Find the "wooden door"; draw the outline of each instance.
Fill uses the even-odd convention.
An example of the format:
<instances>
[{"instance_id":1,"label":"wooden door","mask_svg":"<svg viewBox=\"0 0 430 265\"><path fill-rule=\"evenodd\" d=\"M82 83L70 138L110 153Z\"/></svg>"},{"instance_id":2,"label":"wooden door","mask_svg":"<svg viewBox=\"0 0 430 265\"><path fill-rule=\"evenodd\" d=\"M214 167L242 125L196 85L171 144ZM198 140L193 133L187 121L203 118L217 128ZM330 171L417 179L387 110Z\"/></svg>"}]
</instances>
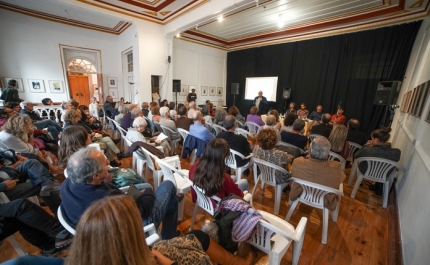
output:
<instances>
[{"instance_id":1,"label":"wooden door","mask_svg":"<svg viewBox=\"0 0 430 265\"><path fill-rule=\"evenodd\" d=\"M90 103L90 98L89 87L88 78L87 76L75 75L69 75L69 83L70 93L71 98L76 99L76 100L80 105L84 105L88 106Z\"/></svg>"}]
</instances>

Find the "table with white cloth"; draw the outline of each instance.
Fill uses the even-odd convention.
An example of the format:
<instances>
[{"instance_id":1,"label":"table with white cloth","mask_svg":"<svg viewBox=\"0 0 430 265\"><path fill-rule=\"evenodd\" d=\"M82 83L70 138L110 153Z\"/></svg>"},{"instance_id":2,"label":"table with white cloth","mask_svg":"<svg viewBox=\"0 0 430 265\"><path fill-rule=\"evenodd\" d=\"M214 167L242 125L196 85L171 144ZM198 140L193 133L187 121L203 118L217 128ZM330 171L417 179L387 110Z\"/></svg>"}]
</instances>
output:
<instances>
[{"instance_id":1,"label":"table with white cloth","mask_svg":"<svg viewBox=\"0 0 430 265\"><path fill-rule=\"evenodd\" d=\"M315 121L307 119L308 120L304 120L305 122L305 126L303 130L303 135L307 135L311 133L310 131L311 127L318 121ZM266 123L266 121L267 115L261 115L261 119ZM284 118L282 117L280 117L280 121L281 125L284 125Z\"/></svg>"}]
</instances>

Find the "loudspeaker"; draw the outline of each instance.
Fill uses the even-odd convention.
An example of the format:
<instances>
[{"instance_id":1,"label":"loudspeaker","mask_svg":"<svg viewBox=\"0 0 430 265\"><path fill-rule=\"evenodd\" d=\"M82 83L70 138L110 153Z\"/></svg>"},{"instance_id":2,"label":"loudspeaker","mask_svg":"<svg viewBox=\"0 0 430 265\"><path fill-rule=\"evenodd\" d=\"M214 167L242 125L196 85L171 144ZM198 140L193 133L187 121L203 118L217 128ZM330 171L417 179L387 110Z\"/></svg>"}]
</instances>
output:
<instances>
[{"instance_id":1,"label":"loudspeaker","mask_svg":"<svg viewBox=\"0 0 430 265\"><path fill-rule=\"evenodd\" d=\"M391 105L396 103L401 87L402 82L400 81L385 81L383 82L379 82L374 101L374 105Z\"/></svg>"},{"instance_id":2,"label":"loudspeaker","mask_svg":"<svg viewBox=\"0 0 430 265\"><path fill-rule=\"evenodd\" d=\"M283 98L285 99L289 99L291 95L291 88L289 87L284 87L283 90Z\"/></svg>"},{"instance_id":3,"label":"loudspeaker","mask_svg":"<svg viewBox=\"0 0 430 265\"><path fill-rule=\"evenodd\" d=\"M181 92L181 80L173 80L173 92Z\"/></svg>"},{"instance_id":4,"label":"loudspeaker","mask_svg":"<svg viewBox=\"0 0 430 265\"><path fill-rule=\"evenodd\" d=\"M232 83L231 88L231 94L234 95L239 95L239 83Z\"/></svg>"}]
</instances>

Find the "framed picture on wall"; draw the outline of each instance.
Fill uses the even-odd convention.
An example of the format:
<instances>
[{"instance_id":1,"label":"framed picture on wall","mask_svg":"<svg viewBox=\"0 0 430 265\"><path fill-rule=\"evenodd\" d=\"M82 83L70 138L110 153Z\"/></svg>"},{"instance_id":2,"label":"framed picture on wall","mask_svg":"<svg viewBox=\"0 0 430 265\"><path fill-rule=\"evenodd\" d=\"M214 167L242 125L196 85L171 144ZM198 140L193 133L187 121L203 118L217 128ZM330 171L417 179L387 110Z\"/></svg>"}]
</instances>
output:
<instances>
[{"instance_id":1,"label":"framed picture on wall","mask_svg":"<svg viewBox=\"0 0 430 265\"><path fill-rule=\"evenodd\" d=\"M111 95L114 101L116 100L120 100L119 99L118 89L116 88L110 88L108 89L109 95Z\"/></svg>"},{"instance_id":2,"label":"framed picture on wall","mask_svg":"<svg viewBox=\"0 0 430 265\"><path fill-rule=\"evenodd\" d=\"M216 94L216 87L211 86L210 88L209 86L209 96L215 96Z\"/></svg>"},{"instance_id":3,"label":"framed picture on wall","mask_svg":"<svg viewBox=\"0 0 430 265\"><path fill-rule=\"evenodd\" d=\"M17 82L17 84L16 88L18 91L19 92L24 92L24 88L23 83L21 78L5 78L4 81L3 86L5 89L8 85L8 82L11 80L16 80Z\"/></svg>"},{"instance_id":4,"label":"framed picture on wall","mask_svg":"<svg viewBox=\"0 0 430 265\"><path fill-rule=\"evenodd\" d=\"M188 95L187 90L188 86L186 85L181 85L181 90L179 94L181 96L186 96Z\"/></svg>"},{"instance_id":5,"label":"framed picture on wall","mask_svg":"<svg viewBox=\"0 0 430 265\"><path fill-rule=\"evenodd\" d=\"M408 112L408 110L410 101L411 91L407 92L409 93L406 93L405 98L406 96L405 108L404 110L407 114Z\"/></svg>"},{"instance_id":6,"label":"framed picture on wall","mask_svg":"<svg viewBox=\"0 0 430 265\"><path fill-rule=\"evenodd\" d=\"M115 87L119 86L117 84L117 78L113 77L109 77L107 78L108 80L108 87Z\"/></svg>"},{"instance_id":7,"label":"framed picture on wall","mask_svg":"<svg viewBox=\"0 0 430 265\"><path fill-rule=\"evenodd\" d=\"M430 81L428 81L422 85L420 92L420 99L419 105L417 108L417 116L420 117L422 116L424 108L428 98L430 87Z\"/></svg>"},{"instance_id":8,"label":"framed picture on wall","mask_svg":"<svg viewBox=\"0 0 430 265\"><path fill-rule=\"evenodd\" d=\"M217 87L217 88L216 92L217 90L216 94L217 96L221 96L222 98L223 92L223 88L221 87Z\"/></svg>"},{"instance_id":9,"label":"framed picture on wall","mask_svg":"<svg viewBox=\"0 0 430 265\"><path fill-rule=\"evenodd\" d=\"M29 89L31 93L44 93L45 91L44 81L40 79L28 79Z\"/></svg>"},{"instance_id":10,"label":"framed picture on wall","mask_svg":"<svg viewBox=\"0 0 430 265\"><path fill-rule=\"evenodd\" d=\"M57 80L50 80L48 81L49 85L49 88L51 93L64 93L64 88L63 81Z\"/></svg>"},{"instance_id":11,"label":"framed picture on wall","mask_svg":"<svg viewBox=\"0 0 430 265\"><path fill-rule=\"evenodd\" d=\"M201 95L203 96L207 96L208 94L208 86L201 86Z\"/></svg>"}]
</instances>

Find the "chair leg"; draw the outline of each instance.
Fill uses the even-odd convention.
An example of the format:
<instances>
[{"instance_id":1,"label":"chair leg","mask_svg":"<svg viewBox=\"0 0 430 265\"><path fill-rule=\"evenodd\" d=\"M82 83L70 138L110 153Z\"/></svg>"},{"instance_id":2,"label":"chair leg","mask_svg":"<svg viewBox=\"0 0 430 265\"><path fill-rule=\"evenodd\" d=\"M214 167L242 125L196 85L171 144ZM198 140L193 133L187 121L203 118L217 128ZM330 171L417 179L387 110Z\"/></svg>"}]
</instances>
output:
<instances>
[{"instance_id":1,"label":"chair leg","mask_svg":"<svg viewBox=\"0 0 430 265\"><path fill-rule=\"evenodd\" d=\"M296 200L292 202L293 203L289 205L291 205L286 217L285 220L286 221L288 222L291 217L291 216L295 209L299 201L298 197Z\"/></svg>"},{"instance_id":2,"label":"chair leg","mask_svg":"<svg viewBox=\"0 0 430 265\"><path fill-rule=\"evenodd\" d=\"M196 200L195 207L193 213L192 219L189 231L192 231L193 229L193 228L195 221L197 213L199 207L197 203L197 202Z\"/></svg>"},{"instance_id":3,"label":"chair leg","mask_svg":"<svg viewBox=\"0 0 430 265\"><path fill-rule=\"evenodd\" d=\"M293 244L293 250L292 265L297 265L300 257L303 244L304 240L305 233L303 232L301 237L299 241L297 243L296 240Z\"/></svg>"},{"instance_id":4,"label":"chair leg","mask_svg":"<svg viewBox=\"0 0 430 265\"><path fill-rule=\"evenodd\" d=\"M258 181L261 179L257 179L257 181L255 183L251 198L250 203L251 206L253 206L253 198L255 193L258 186Z\"/></svg>"},{"instance_id":5,"label":"chair leg","mask_svg":"<svg viewBox=\"0 0 430 265\"><path fill-rule=\"evenodd\" d=\"M389 181L386 181L384 184L384 193L383 204L383 208L386 208L387 207L388 199L388 195L390 190Z\"/></svg>"},{"instance_id":6,"label":"chair leg","mask_svg":"<svg viewBox=\"0 0 430 265\"><path fill-rule=\"evenodd\" d=\"M178 203L178 221L181 221L183 218L184 207L185 199L182 200L182 201Z\"/></svg>"},{"instance_id":7,"label":"chair leg","mask_svg":"<svg viewBox=\"0 0 430 265\"><path fill-rule=\"evenodd\" d=\"M352 198L354 198L359 187L361 182L363 181L363 177L362 176L358 176L352 192L351 195Z\"/></svg>"},{"instance_id":8,"label":"chair leg","mask_svg":"<svg viewBox=\"0 0 430 265\"><path fill-rule=\"evenodd\" d=\"M236 171L237 179L240 180L242 176L242 168L238 168L240 167L236 168Z\"/></svg>"},{"instance_id":9,"label":"chair leg","mask_svg":"<svg viewBox=\"0 0 430 265\"><path fill-rule=\"evenodd\" d=\"M338 196L338 200L337 205L335 211L332 212L332 218L333 222L337 222L339 212L340 206L341 196Z\"/></svg>"},{"instance_id":10,"label":"chair leg","mask_svg":"<svg viewBox=\"0 0 430 265\"><path fill-rule=\"evenodd\" d=\"M10 243L18 254L20 256L24 256L25 254L24 252L13 236L14 235L12 235L7 238Z\"/></svg>"},{"instance_id":11,"label":"chair leg","mask_svg":"<svg viewBox=\"0 0 430 265\"><path fill-rule=\"evenodd\" d=\"M275 190L275 191L274 214L279 214L280 203L281 199L282 189L287 185L280 184L282 185L276 185Z\"/></svg>"},{"instance_id":12,"label":"chair leg","mask_svg":"<svg viewBox=\"0 0 430 265\"><path fill-rule=\"evenodd\" d=\"M323 208L323 224L322 237L322 241L321 239L322 244L326 244L327 242L328 224L329 210L327 208Z\"/></svg>"},{"instance_id":13,"label":"chair leg","mask_svg":"<svg viewBox=\"0 0 430 265\"><path fill-rule=\"evenodd\" d=\"M280 265L281 262L281 258L278 253L272 252L270 252L269 255L269 263L267 264L274 265Z\"/></svg>"}]
</instances>

